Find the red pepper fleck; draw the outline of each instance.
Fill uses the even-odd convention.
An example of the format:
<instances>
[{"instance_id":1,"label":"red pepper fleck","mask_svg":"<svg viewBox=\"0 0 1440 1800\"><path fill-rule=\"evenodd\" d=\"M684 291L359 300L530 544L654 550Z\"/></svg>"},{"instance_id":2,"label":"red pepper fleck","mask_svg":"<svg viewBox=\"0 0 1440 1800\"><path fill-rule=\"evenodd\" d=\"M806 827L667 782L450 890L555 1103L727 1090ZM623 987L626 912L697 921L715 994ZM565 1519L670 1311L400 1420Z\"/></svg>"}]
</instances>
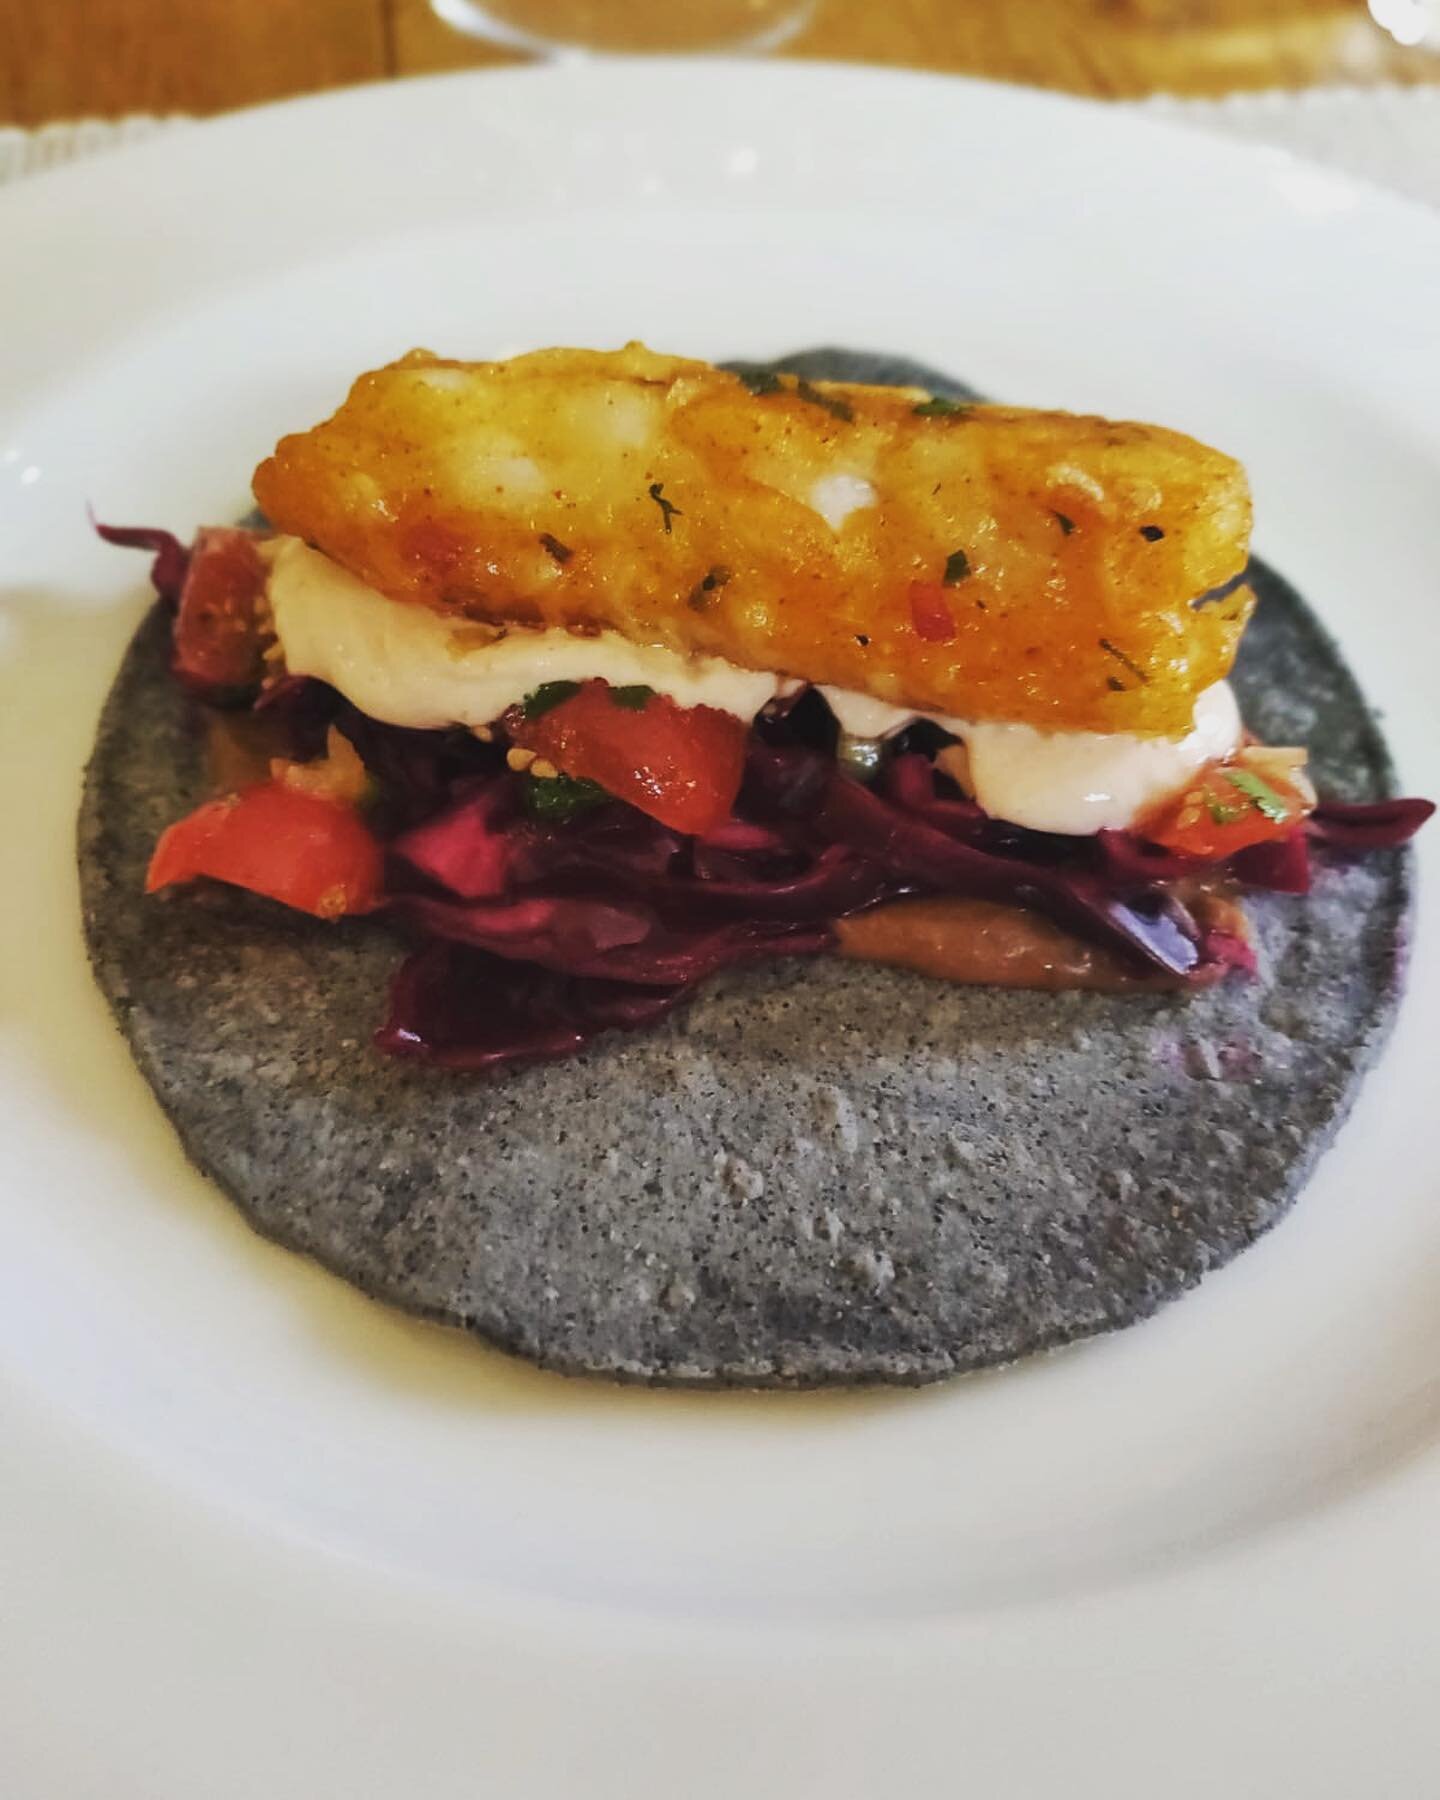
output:
<instances>
[{"instance_id":1,"label":"red pepper fleck","mask_svg":"<svg viewBox=\"0 0 1440 1800\"><path fill-rule=\"evenodd\" d=\"M936 643L950 642L956 635L955 622L946 598L945 589L942 583L933 581L915 581L910 584L909 594L913 626L918 637L927 642Z\"/></svg>"}]
</instances>

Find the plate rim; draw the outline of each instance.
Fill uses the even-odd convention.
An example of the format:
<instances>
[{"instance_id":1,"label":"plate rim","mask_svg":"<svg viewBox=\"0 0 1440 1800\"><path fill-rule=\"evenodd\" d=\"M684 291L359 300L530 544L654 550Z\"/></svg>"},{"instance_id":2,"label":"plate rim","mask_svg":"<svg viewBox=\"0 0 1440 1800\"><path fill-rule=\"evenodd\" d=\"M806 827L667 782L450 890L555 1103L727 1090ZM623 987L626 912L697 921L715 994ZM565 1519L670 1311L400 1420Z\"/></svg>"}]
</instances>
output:
<instances>
[{"instance_id":1,"label":"plate rim","mask_svg":"<svg viewBox=\"0 0 1440 1800\"><path fill-rule=\"evenodd\" d=\"M1028 1670L1049 1667L1052 1682L1074 1681L1078 1693L1101 1697L1107 1687L1083 1674L1097 1633L1104 1631L1113 1657L1106 1674L1119 1678L1129 1649L1151 1646L1157 1617L1190 1620L1195 1644L1235 1652L1231 1675L1263 1681L1267 1658L1239 1650L1246 1629L1280 1631L1289 1617L1292 1631L1300 1616L1287 1607L1305 1581L1329 1571L1334 1577L1310 1623L1326 1633L1316 1643L1328 1655L1329 1636L1349 1626L1358 1636L1348 1647L1349 1663L1337 1653L1333 1662L1296 1660L1302 1686L1274 1679L1250 1698L1281 1703L1271 1724L1288 1746L1296 1715L1284 1703L1288 1700L1308 1709L1328 1699L1323 1679L1327 1669L1342 1682L1359 1667L1361 1693L1375 1701L1389 1674L1399 1675L1398 1657L1407 1651L1413 1676L1415 1648L1430 1643L1430 1674L1436 1666L1435 1643L1414 1631L1416 1612L1433 1618L1433 1599L1440 1599L1440 1564L1435 1561L1428 1525L1440 1490L1440 1459L1430 1452L1395 1474L1383 1491L1341 1504L1335 1515L1311 1520L1297 1534L1300 1544L1250 1546L1228 1551L1196 1572L1169 1573L1122 1597L1106 1596L1106 1603L1072 1603L1068 1619L1012 1618L986 1642L969 1620L921 1628L909 1626L894 1640L884 1631L870 1631L864 1643L842 1642L845 1634L830 1627L821 1634L799 1626L778 1634L770 1625L758 1634L717 1624L700 1632L692 1644L672 1625L659 1630L613 1619L582 1621L570 1616L542 1621L543 1653L554 1668L568 1651L622 1662L628 1656L650 1669L676 1708L675 1717L698 1729L701 1715L686 1703L684 1668L676 1668L663 1683L657 1673L682 1641L693 1669L728 1669L758 1718L764 1716L766 1695L751 1683L753 1672L736 1661L759 1658L790 1698L798 1701L796 1721L808 1718L814 1669L823 1666L834 1680L831 1705L845 1692L864 1714L876 1696L867 1686L878 1649L887 1656L891 1696L907 1716L930 1720L930 1741L916 1744L915 1776L932 1755L949 1754L953 1679L962 1670L972 1679L988 1659L1014 1657L1009 1671L1022 1686ZM156 1520L161 1518L198 1556L231 1557L232 1565L266 1569L266 1580L288 1579L336 1604L338 1573L334 1560L314 1548L247 1543L232 1521L198 1516L158 1491L138 1472L98 1458L103 1492L96 1489L57 1494L58 1473L85 1462L90 1450L54 1421L27 1419L22 1399L0 1382L0 1409L11 1413L36 1458L27 1471L25 1499L11 1513L35 1529L112 1531L117 1553L140 1556L132 1574L139 1582L146 1570L143 1545L153 1554L158 1542ZM246 140L277 116L312 118L322 138L324 115L332 109L372 110L379 95L405 111L415 103L407 96L433 86L460 88L573 84L574 74L550 67L470 71L365 86L266 104L211 121L203 121L211 162L245 156ZM948 93L957 87L994 96L1017 96L1038 114L1055 109L1101 117L1105 104L1073 96L1054 96L1022 87L925 72L896 71L843 63L731 63L720 60L644 59L645 79L679 66L706 71L706 79L736 67L767 82L818 92L838 78L901 91L921 86ZM48 211L51 233L64 224L56 213L84 213L99 188L137 189L152 160L157 167L174 149L163 140L124 147L112 154L22 180L0 198L0 226L28 213L38 220ZM1124 130L1184 139L1197 154L1239 168L1276 155L1262 146L1223 143L1195 124L1126 113ZM1292 157L1293 161L1360 195L1363 207L1401 208L1397 220L1424 221L1430 247L1440 259L1440 214L1368 182ZM1183 1714L1161 1703L1150 1720L1127 1722L1130 1749L1164 1756L1168 1732L1177 1729ZM1390 1619L1401 1626L1387 1639L1360 1641L1364 1630L1386 1625L1367 1609L1367 1583L1398 1584L1405 1581L1403 1618L1398 1608ZM1104 1717L1085 1723L1067 1715L1057 1721L1057 1743L1094 1748L1113 1743ZM525 1625L498 1603L480 1635L488 1640L487 1656L505 1656L509 1633ZM1209 1791L1215 1779L1252 1766L1222 1759L1222 1763L1197 1769L1204 1781L1191 1782L1192 1768L1170 1790L1176 1797ZM773 1721L757 1732L756 1747L772 1755L804 1755L795 1733L774 1729ZM73 1661L81 1690L73 1699L96 1702L103 1665L78 1654ZM1329 1782L1322 1733L1297 1755L1310 1755L1318 1795L1347 1791ZM404 1598L389 1590L369 1593L365 1606L372 1619L410 1612ZM20 1765L21 1780L36 1776L36 1785L17 1791L17 1800L48 1800L63 1789L39 1784L50 1779L38 1764ZM979 1750L999 1783L1008 1780L1002 1747L991 1732ZM188 1570L172 1598L191 1608L207 1604L197 1597L205 1586ZM1228 1723L1262 1734L1267 1722L1239 1709L1243 1695L1238 1687L1231 1697L1237 1708ZM623 82L636 64L627 60L586 75L587 82ZM468 1642L476 1621L467 1614L453 1640L456 1622L448 1616L438 1630L445 1641ZM587 1704L581 1711L597 1746L614 1745L604 1718L590 1714ZM52 1644L62 1618L55 1610L36 1622L38 1636ZM439 1620L444 1609L429 1612L430 1597L420 1615L410 1614L408 1629L424 1631L426 1618ZM1062 1781L1053 1787L1002 1785L1001 1792L1060 1792ZM147 1653L160 1655L164 1647L155 1631L141 1632ZM964 1709L975 1723L985 1697L975 1692L966 1698ZM1392 1553L1403 1536L1419 1553L1407 1560ZM843 1765L836 1765L828 1792L845 1792ZM18 1660L13 1631L8 1647L0 1637L0 1667L6 1655ZM464 1690L458 1683L438 1689L459 1705ZM1147 1793L1132 1765L1133 1785L1109 1791ZM808 1664L786 1650L786 1641L803 1645ZM212 1608L224 1590L223 1581L206 1590ZM239 1632L254 1649L260 1644L247 1623ZM1129 1665L1132 1678L1147 1667L1144 1656ZM1120 1646L1120 1633L1138 1633L1133 1645ZM523 1775L527 1767L520 1744L521 1759L512 1766ZM151 1800L161 1790L136 1788ZM71 229L83 228L83 217L71 220ZM33 1720L23 1728L33 1741ZM1290 1766L1292 1776L1302 1771L1297 1761ZM1417 1709L1423 1697L1418 1684L1415 1693ZM132 1752L144 1747L135 1739L129 1746ZM596 1784L596 1795L613 1790ZM597 1690L613 1698L602 1681ZM26 1738L17 1738L24 1756ZM1337 1683L1328 1698L1337 1698Z\"/></svg>"}]
</instances>

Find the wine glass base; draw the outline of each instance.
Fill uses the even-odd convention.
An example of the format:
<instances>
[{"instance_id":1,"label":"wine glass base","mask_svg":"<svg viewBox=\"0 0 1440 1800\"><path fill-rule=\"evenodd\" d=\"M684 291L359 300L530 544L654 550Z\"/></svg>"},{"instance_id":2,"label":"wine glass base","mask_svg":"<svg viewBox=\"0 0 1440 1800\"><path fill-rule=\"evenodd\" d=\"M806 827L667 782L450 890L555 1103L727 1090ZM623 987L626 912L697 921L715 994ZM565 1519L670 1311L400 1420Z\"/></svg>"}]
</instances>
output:
<instances>
[{"instance_id":1,"label":"wine glass base","mask_svg":"<svg viewBox=\"0 0 1440 1800\"><path fill-rule=\"evenodd\" d=\"M500 4L485 4L483 0L431 0L432 11L452 28L503 47L555 59L571 59L591 55L768 53L800 33L813 16L818 0L794 0L789 4L776 4L774 0L714 0L707 6L678 9L678 17L693 19L696 11L713 15L713 36L702 22L694 34L675 33L676 7L657 0L650 6L611 7L566 0L500 0ZM655 29L648 32L641 22L628 23L618 31L605 29L605 16L621 10L633 21L636 11L653 14Z\"/></svg>"}]
</instances>

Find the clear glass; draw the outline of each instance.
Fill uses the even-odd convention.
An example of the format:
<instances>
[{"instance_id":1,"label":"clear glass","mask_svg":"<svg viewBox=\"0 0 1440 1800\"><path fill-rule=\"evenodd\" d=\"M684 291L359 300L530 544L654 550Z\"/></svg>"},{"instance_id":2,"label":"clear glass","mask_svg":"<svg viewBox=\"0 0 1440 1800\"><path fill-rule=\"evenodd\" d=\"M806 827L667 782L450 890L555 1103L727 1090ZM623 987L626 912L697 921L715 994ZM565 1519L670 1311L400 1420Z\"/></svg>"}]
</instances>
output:
<instances>
[{"instance_id":1,"label":"clear glass","mask_svg":"<svg viewBox=\"0 0 1440 1800\"><path fill-rule=\"evenodd\" d=\"M797 33L813 14L817 0L430 0L437 15L459 30L509 47L545 54L595 52L617 54L771 50Z\"/></svg>"},{"instance_id":2,"label":"clear glass","mask_svg":"<svg viewBox=\"0 0 1440 1800\"><path fill-rule=\"evenodd\" d=\"M1368 9L1373 19L1398 43L1407 47L1440 47L1440 0L1368 0Z\"/></svg>"}]
</instances>

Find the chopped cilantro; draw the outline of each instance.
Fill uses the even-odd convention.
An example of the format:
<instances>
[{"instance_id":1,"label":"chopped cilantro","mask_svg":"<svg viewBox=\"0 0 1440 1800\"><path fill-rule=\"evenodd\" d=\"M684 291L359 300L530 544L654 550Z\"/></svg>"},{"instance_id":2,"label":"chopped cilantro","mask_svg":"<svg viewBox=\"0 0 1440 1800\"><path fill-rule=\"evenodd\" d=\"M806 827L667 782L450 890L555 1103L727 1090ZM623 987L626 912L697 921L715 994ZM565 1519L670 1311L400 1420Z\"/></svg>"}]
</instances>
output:
<instances>
[{"instance_id":1,"label":"chopped cilantro","mask_svg":"<svg viewBox=\"0 0 1440 1800\"><path fill-rule=\"evenodd\" d=\"M743 363L734 367L732 371L746 388L754 395L763 396L780 391L782 386L779 376L774 369L765 365Z\"/></svg>"},{"instance_id":2,"label":"chopped cilantro","mask_svg":"<svg viewBox=\"0 0 1440 1800\"><path fill-rule=\"evenodd\" d=\"M1248 582L1251 576L1251 569L1248 563L1240 572L1223 583L1206 591L1190 601L1191 610L1198 610L1209 604L1223 601L1228 598Z\"/></svg>"},{"instance_id":3,"label":"chopped cilantro","mask_svg":"<svg viewBox=\"0 0 1440 1800\"><path fill-rule=\"evenodd\" d=\"M532 720L542 716L579 692L580 684L573 680L553 680L542 684L525 696L521 703L521 710L526 719Z\"/></svg>"},{"instance_id":4,"label":"chopped cilantro","mask_svg":"<svg viewBox=\"0 0 1440 1800\"><path fill-rule=\"evenodd\" d=\"M973 410L973 403L958 400L944 396L934 396L914 406L912 410L915 416L926 417L951 417L963 415Z\"/></svg>"},{"instance_id":5,"label":"chopped cilantro","mask_svg":"<svg viewBox=\"0 0 1440 1800\"><path fill-rule=\"evenodd\" d=\"M1243 816L1243 808L1232 807L1212 798L1207 801L1207 810L1212 821L1218 825L1226 825L1234 823Z\"/></svg>"},{"instance_id":6,"label":"chopped cilantro","mask_svg":"<svg viewBox=\"0 0 1440 1800\"><path fill-rule=\"evenodd\" d=\"M1122 665L1142 685L1148 682L1148 677L1143 669L1108 639L1103 637L1098 640L1100 648Z\"/></svg>"},{"instance_id":7,"label":"chopped cilantro","mask_svg":"<svg viewBox=\"0 0 1440 1800\"><path fill-rule=\"evenodd\" d=\"M967 555L963 549L957 549L949 555L946 561L943 578L944 585L950 586L957 585L968 577L971 571Z\"/></svg>"},{"instance_id":8,"label":"chopped cilantro","mask_svg":"<svg viewBox=\"0 0 1440 1800\"><path fill-rule=\"evenodd\" d=\"M1226 781L1248 797L1265 818L1276 823L1284 823L1291 815L1291 808L1273 788L1254 772L1247 769L1227 769L1222 772Z\"/></svg>"},{"instance_id":9,"label":"chopped cilantro","mask_svg":"<svg viewBox=\"0 0 1440 1800\"><path fill-rule=\"evenodd\" d=\"M623 686L613 687L609 690L611 701L624 709L637 712L643 711L654 694L653 688L642 683Z\"/></svg>"},{"instance_id":10,"label":"chopped cilantro","mask_svg":"<svg viewBox=\"0 0 1440 1800\"><path fill-rule=\"evenodd\" d=\"M706 575L692 590L687 599L688 606L697 612L706 610L712 602L715 592L726 584L732 578L732 571L724 565L716 565L710 569Z\"/></svg>"},{"instance_id":11,"label":"chopped cilantro","mask_svg":"<svg viewBox=\"0 0 1440 1800\"><path fill-rule=\"evenodd\" d=\"M573 554L572 549L548 532L540 534L539 541L546 551L557 563L562 564L568 562Z\"/></svg>"},{"instance_id":12,"label":"chopped cilantro","mask_svg":"<svg viewBox=\"0 0 1440 1800\"><path fill-rule=\"evenodd\" d=\"M650 484L648 488L648 494L654 500L661 510L666 535L670 534L672 529L672 516L683 516L680 509L663 496L663 484L657 481Z\"/></svg>"},{"instance_id":13,"label":"chopped cilantro","mask_svg":"<svg viewBox=\"0 0 1440 1800\"><path fill-rule=\"evenodd\" d=\"M522 790L522 803L531 817L543 823L554 824L566 823L609 798L605 790L591 780L574 778L562 773L547 780L526 776Z\"/></svg>"},{"instance_id":14,"label":"chopped cilantro","mask_svg":"<svg viewBox=\"0 0 1440 1800\"><path fill-rule=\"evenodd\" d=\"M850 404L839 397L823 393L805 378L798 378L795 391L798 397L819 407L842 422L853 422L854 412Z\"/></svg>"}]
</instances>

